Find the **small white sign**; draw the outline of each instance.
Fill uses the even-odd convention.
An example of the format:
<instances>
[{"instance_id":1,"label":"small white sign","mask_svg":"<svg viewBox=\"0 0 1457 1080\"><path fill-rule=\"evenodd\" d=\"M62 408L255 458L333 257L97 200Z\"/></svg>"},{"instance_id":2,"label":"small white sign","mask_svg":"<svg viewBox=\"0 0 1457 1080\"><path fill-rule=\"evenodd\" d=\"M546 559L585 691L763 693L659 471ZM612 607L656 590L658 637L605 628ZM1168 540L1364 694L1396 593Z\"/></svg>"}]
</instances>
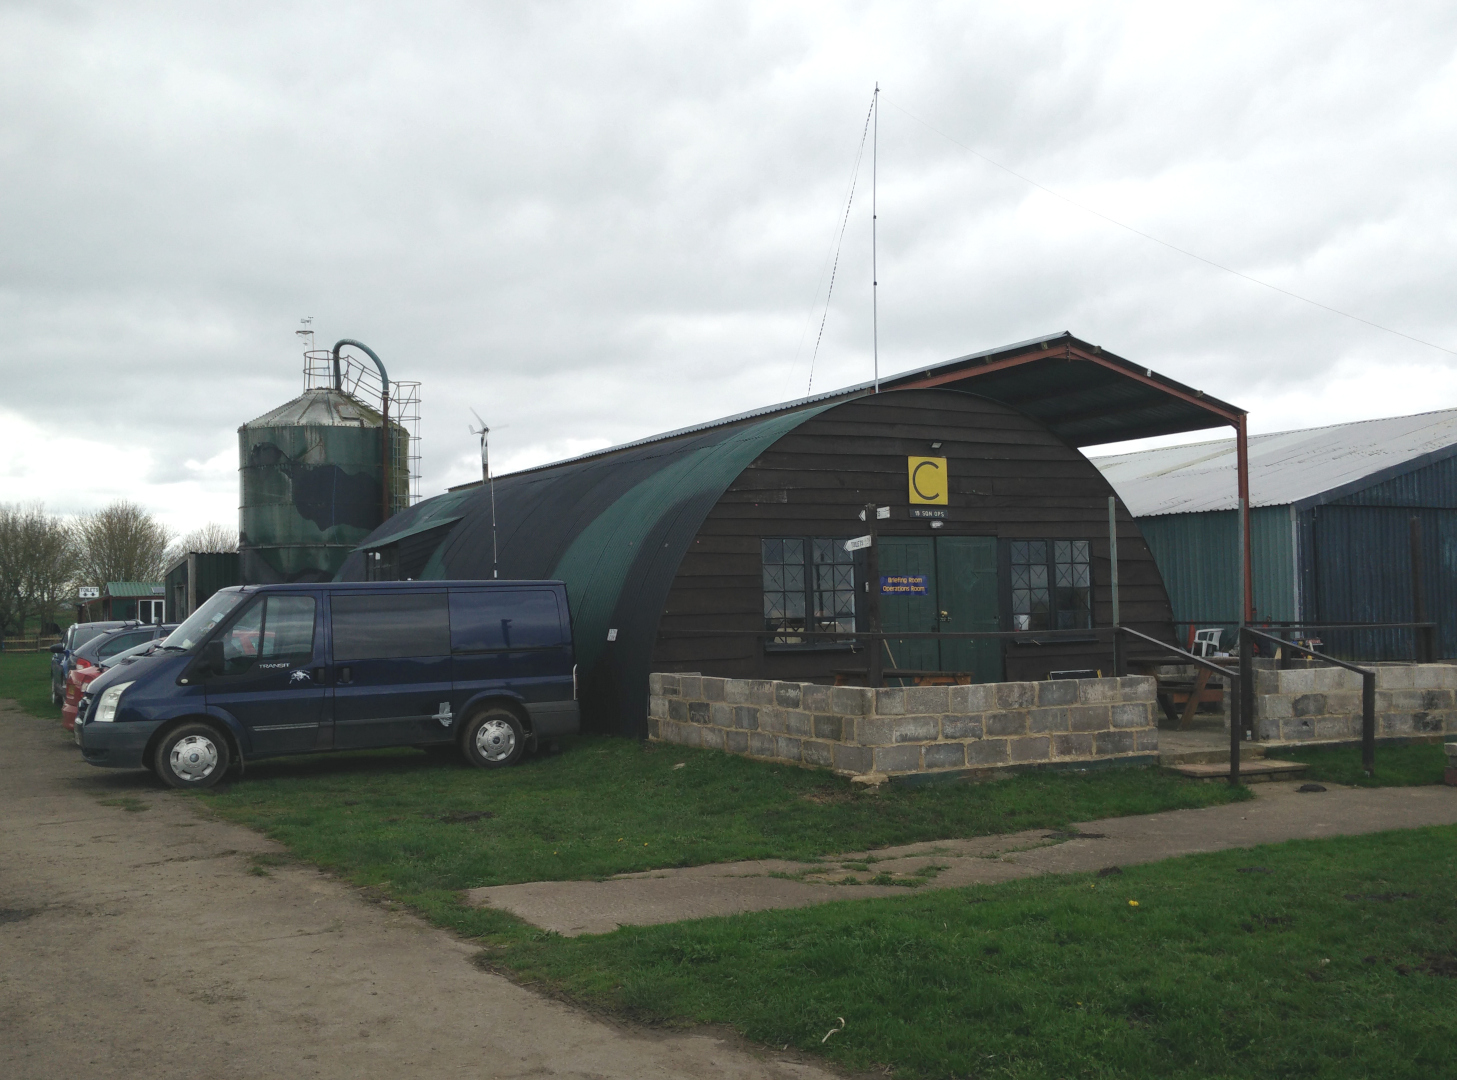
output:
<instances>
[{"instance_id":1,"label":"small white sign","mask_svg":"<svg viewBox=\"0 0 1457 1080\"><path fill-rule=\"evenodd\" d=\"M85 600L98 599L100 592L99 587L79 587L78 592L78 599Z\"/></svg>"},{"instance_id":2,"label":"small white sign","mask_svg":"<svg viewBox=\"0 0 1457 1080\"><path fill-rule=\"evenodd\" d=\"M872 540L871 536L866 535L845 541L843 547L848 553L870 547Z\"/></svg>"},{"instance_id":3,"label":"small white sign","mask_svg":"<svg viewBox=\"0 0 1457 1080\"><path fill-rule=\"evenodd\" d=\"M876 513L877 519L885 520L890 518L890 507L888 506L878 508Z\"/></svg>"},{"instance_id":4,"label":"small white sign","mask_svg":"<svg viewBox=\"0 0 1457 1080\"><path fill-rule=\"evenodd\" d=\"M607 633L607 641L611 642L615 642L617 639L618 630L615 628L610 628Z\"/></svg>"}]
</instances>

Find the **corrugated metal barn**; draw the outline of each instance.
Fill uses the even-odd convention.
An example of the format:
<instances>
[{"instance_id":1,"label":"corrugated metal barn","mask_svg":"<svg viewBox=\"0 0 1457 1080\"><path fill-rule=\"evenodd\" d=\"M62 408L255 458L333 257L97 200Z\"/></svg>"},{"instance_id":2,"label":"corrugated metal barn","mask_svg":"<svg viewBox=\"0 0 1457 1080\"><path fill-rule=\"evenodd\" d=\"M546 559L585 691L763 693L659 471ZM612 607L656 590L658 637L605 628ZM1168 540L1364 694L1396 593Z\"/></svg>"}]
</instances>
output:
<instances>
[{"instance_id":1,"label":"corrugated metal barn","mask_svg":"<svg viewBox=\"0 0 1457 1080\"><path fill-rule=\"evenodd\" d=\"M1250 517L1255 614L1258 620L1317 623L1413 621L1410 519L1420 520L1426 616L1439 624L1436 645L1440 657L1457 657L1457 409L1249 437ZM1178 621L1208 626L1235 624L1239 605L1237 526L1233 440L1219 440L1093 459L1134 515L1160 567ZM1410 631L1325 633L1329 647L1371 660L1413 656Z\"/></svg>"},{"instance_id":2,"label":"corrugated metal barn","mask_svg":"<svg viewBox=\"0 0 1457 1080\"><path fill-rule=\"evenodd\" d=\"M886 666L970 672L980 681L1045 678L1050 670L1111 667L1111 649L1093 635L1060 644L1038 639L1038 630L1108 627L1111 616L1108 501L1114 491L1076 446L1243 421L1243 412L1063 333L969 356L890 379L732 417L495 480L500 578L561 578L569 586L582 682L584 727L637 736L646 730L647 675L652 670L828 681L867 662L844 642L811 644L795 632L863 630L865 568L843 543L866 530L857 515L868 502L890 507L891 519L880 522L880 574L916 577L920 592L881 599L885 631L1027 631L1007 644L896 640ZM490 492L478 483L425 501L386 522L349 557L339 579L480 579L494 573ZM1154 561L1128 511L1118 507L1121 604L1125 624L1169 640L1172 612ZM949 477L940 506L914 506L908 471L925 459Z\"/></svg>"}]
</instances>

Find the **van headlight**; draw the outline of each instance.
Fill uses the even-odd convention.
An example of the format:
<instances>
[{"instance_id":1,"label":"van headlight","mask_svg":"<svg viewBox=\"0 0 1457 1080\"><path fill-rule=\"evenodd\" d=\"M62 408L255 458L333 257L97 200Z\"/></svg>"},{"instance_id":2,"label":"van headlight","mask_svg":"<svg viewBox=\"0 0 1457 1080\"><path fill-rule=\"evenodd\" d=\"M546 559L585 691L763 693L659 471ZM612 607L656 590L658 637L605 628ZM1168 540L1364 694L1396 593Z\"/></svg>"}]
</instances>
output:
<instances>
[{"instance_id":1,"label":"van headlight","mask_svg":"<svg viewBox=\"0 0 1457 1080\"><path fill-rule=\"evenodd\" d=\"M113 685L103 692L96 706L92 717L88 718L96 722L110 722L114 721L121 696L134 682L126 682Z\"/></svg>"}]
</instances>

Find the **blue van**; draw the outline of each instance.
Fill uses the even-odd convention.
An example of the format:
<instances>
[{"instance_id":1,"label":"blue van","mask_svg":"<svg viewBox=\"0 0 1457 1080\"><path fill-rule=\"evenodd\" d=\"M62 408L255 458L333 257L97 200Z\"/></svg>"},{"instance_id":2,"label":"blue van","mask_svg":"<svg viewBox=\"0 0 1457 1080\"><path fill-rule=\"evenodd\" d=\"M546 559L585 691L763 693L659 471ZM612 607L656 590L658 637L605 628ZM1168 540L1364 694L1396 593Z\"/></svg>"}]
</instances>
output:
<instances>
[{"instance_id":1,"label":"blue van","mask_svg":"<svg viewBox=\"0 0 1457 1080\"><path fill-rule=\"evenodd\" d=\"M558 581L432 581L243 586L218 591L154 650L109 670L90 684L76 717L75 738L89 764L115 768L148 768L174 788L206 788L218 782L234 763L268 756L378 747L457 747L472 764L488 769L518 762L529 745L580 730L571 621L565 585Z\"/></svg>"}]
</instances>

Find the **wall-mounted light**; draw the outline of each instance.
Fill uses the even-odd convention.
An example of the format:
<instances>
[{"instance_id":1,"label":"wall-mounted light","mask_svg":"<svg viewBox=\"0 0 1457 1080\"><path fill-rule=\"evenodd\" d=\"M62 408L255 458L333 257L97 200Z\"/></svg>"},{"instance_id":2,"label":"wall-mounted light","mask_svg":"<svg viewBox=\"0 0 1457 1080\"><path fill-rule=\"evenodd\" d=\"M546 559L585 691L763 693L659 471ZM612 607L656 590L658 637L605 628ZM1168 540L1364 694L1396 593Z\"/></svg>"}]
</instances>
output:
<instances>
[{"instance_id":1,"label":"wall-mounted light","mask_svg":"<svg viewBox=\"0 0 1457 1080\"><path fill-rule=\"evenodd\" d=\"M933 520L929 523L932 529L938 529L943 528L944 522L940 520Z\"/></svg>"},{"instance_id":2,"label":"wall-mounted light","mask_svg":"<svg viewBox=\"0 0 1457 1080\"><path fill-rule=\"evenodd\" d=\"M943 444L939 441L935 441L930 444L930 448L934 450L936 449L940 449Z\"/></svg>"}]
</instances>

